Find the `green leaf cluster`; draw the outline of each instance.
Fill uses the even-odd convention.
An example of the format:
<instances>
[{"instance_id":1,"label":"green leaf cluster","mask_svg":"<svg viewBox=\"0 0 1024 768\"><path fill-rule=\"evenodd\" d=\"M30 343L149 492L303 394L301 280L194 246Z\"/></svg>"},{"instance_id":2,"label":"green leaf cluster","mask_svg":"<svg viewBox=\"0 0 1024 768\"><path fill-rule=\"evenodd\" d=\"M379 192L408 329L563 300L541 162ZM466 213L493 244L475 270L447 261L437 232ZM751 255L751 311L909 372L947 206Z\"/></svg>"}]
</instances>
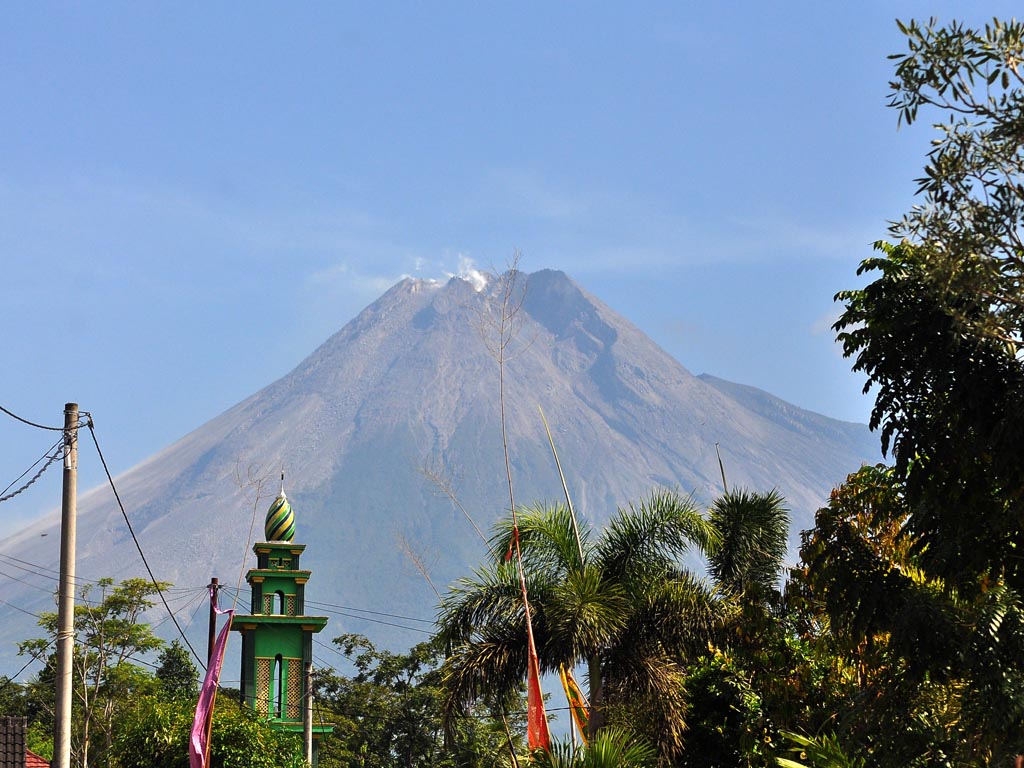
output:
<instances>
[{"instance_id":1,"label":"green leaf cluster","mask_svg":"<svg viewBox=\"0 0 1024 768\"><path fill-rule=\"evenodd\" d=\"M507 734L500 715L493 714L484 706L473 707L454 723L452 733L446 738L443 716L444 691L441 685L442 646L436 640L419 644L404 653L395 653L378 648L363 635L347 634L333 639L340 652L353 666L348 675L329 669L316 671L314 680L317 706L315 722L332 722L335 731L323 739L320 750L320 767L359 766L363 768L392 768L416 766L446 768L466 768L511 765L509 735L513 738L512 749L521 750L522 716L515 714L506 718L511 730Z\"/></svg>"}]
</instances>

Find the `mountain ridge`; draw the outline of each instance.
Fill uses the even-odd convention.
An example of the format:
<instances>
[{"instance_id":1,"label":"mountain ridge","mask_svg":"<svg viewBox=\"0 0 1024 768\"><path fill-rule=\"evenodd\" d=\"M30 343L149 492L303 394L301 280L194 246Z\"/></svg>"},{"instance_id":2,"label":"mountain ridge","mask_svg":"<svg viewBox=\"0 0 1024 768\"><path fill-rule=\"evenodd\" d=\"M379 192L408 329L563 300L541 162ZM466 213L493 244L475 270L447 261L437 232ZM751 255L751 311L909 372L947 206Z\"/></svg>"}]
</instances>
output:
<instances>
[{"instance_id":1,"label":"mountain ridge","mask_svg":"<svg viewBox=\"0 0 1024 768\"><path fill-rule=\"evenodd\" d=\"M116 478L120 494L158 577L198 590L213 575L237 574L253 564L245 542L254 519L258 533L282 466L298 523L297 540L309 545L303 562L315 572L310 593L328 602L409 614L437 601L419 569L427 571L439 591L482 559L486 551L462 513L421 471L438 472L484 531L507 509L498 409L498 366L479 333L494 316L501 275L481 289L460 277L441 283L409 278L399 281L286 374ZM680 488L706 503L721 489L715 445L720 446L730 485L777 489L788 498L795 517L791 542L835 484L865 461L877 461L877 442L863 425L851 425L801 409L752 387L692 373L629 322L560 271L544 270L523 276L519 328L506 369L506 408L515 493L524 501L561 499L562 492L536 407L541 405L551 426L576 507L599 526L613 511L660 485ZM109 491L99 487L80 496L79 573L88 578L138 576L141 566ZM0 550L37 563L56 563L57 536L40 537L60 523L50 516L0 544ZM10 622L0 629L0 659L13 641L31 636ZM20 588L16 602L38 611L44 600ZM345 618L346 631L364 631L368 625ZM397 633L384 643L405 643L411 636ZM194 625L190 631L204 638L205 627Z\"/></svg>"}]
</instances>

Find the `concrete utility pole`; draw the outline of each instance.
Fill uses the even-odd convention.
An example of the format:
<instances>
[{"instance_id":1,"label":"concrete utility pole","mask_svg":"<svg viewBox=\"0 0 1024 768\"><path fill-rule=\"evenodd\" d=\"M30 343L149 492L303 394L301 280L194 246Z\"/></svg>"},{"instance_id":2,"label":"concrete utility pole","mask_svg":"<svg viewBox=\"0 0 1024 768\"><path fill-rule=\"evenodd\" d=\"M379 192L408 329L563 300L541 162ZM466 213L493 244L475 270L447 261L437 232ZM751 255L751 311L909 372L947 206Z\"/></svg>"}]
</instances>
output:
<instances>
[{"instance_id":1,"label":"concrete utility pole","mask_svg":"<svg viewBox=\"0 0 1024 768\"><path fill-rule=\"evenodd\" d=\"M71 768L70 754L71 736L71 715L73 676L74 623L77 479L77 435L79 420L79 409L77 403L66 403L64 412L63 451L64 464L63 479L60 572L58 608L56 694L54 735L54 757L53 768Z\"/></svg>"}]
</instances>

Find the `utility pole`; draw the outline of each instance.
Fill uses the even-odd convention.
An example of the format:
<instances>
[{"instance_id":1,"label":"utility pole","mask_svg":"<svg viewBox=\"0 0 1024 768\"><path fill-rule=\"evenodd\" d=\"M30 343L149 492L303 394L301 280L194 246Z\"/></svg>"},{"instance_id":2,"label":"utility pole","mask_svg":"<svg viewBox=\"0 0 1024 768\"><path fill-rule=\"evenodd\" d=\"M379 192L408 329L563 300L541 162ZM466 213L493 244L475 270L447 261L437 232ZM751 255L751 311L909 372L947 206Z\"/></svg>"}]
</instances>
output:
<instances>
[{"instance_id":1,"label":"utility pole","mask_svg":"<svg viewBox=\"0 0 1024 768\"><path fill-rule=\"evenodd\" d=\"M71 714L73 679L74 621L77 481L77 434L79 422L79 409L77 403L67 403L64 410L63 453L64 458L58 611L56 692L54 735L54 768L71 768L70 756L71 736Z\"/></svg>"},{"instance_id":2,"label":"utility pole","mask_svg":"<svg viewBox=\"0 0 1024 768\"><path fill-rule=\"evenodd\" d=\"M303 736L304 752L306 764L312 768L313 762L313 741L312 737L313 715L313 693L312 662L308 660L305 664L304 674L305 678L305 695L303 725Z\"/></svg>"},{"instance_id":3,"label":"utility pole","mask_svg":"<svg viewBox=\"0 0 1024 768\"><path fill-rule=\"evenodd\" d=\"M211 591L211 601L209 611L208 655L207 660L207 667L213 663L213 651L215 642L216 616L217 618L216 610L219 585L219 581L217 577L212 577L210 585L208 587Z\"/></svg>"}]
</instances>

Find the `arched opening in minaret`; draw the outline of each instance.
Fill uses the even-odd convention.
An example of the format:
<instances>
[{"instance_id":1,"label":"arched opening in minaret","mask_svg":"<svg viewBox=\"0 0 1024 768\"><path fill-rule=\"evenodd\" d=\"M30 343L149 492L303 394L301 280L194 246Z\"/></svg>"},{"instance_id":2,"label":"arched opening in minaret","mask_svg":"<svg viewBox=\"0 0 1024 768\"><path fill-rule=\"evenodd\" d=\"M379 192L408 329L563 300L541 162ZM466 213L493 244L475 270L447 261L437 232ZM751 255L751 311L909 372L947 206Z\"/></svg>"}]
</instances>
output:
<instances>
[{"instance_id":1,"label":"arched opening in minaret","mask_svg":"<svg viewBox=\"0 0 1024 768\"><path fill-rule=\"evenodd\" d=\"M282 717L284 700L284 668L282 654L277 654L275 658L272 679L271 704L272 716L278 718Z\"/></svg>"},{"instance_id":2,"label":"arched opening in minaret","mask_svg":"<svg viewBox=\"0 0 1024 768\"><path fill-rule=\"evenodd\" d=\"M285 602L285 596L283 591L279 591L275 592L275 606L276 608L275 613L278 615L283 615L286 613Z\"/></svg>"}]
</instances>

